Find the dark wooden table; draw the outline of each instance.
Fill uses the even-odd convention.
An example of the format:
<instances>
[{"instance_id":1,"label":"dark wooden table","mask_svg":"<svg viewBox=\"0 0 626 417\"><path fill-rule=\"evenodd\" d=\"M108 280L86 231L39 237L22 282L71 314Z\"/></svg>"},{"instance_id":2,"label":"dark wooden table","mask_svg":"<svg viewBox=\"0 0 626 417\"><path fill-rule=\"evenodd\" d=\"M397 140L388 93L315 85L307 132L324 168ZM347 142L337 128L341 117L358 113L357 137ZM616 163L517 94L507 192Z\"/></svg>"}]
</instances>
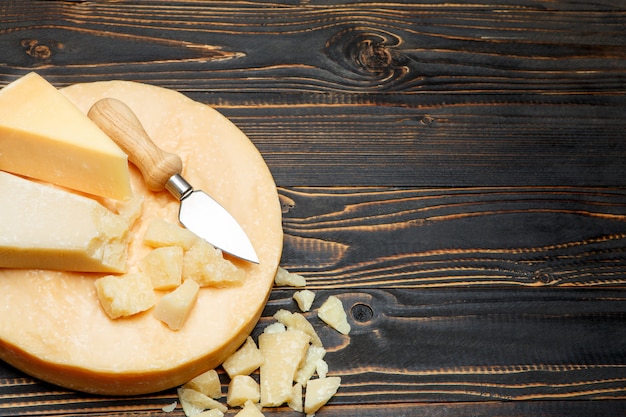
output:
<instances>
[{"instance_id":1,"label":"dark wooden table","mask_svg":"<svg viewBox=\"0 0 626 417\"><path fill-rule=\"evenodd\" d=\"M497 0L385 2L301 1L61 1L3 0L0 4L0 86L34 69L58 86L109 79L134 80L174 89L218 109L236 123L258 147L275 177L283 205L285 240L282 266L304 275L320 300L330 293L340 296L347 308L353 329L348 342L312 318L327 346L331 372L343 378L343 387L318 416L626 416L626 3L622 0ZM105 398L72 392L36 381L5 365L0 365L0 415L127 416L164 416L160 408L176 399L175 391L139 397ZM280 307L293 308L292 289L276 288L264 313L264 321ZM265 415L299 416L284 407Z\"/></svg>"}]
</instances>

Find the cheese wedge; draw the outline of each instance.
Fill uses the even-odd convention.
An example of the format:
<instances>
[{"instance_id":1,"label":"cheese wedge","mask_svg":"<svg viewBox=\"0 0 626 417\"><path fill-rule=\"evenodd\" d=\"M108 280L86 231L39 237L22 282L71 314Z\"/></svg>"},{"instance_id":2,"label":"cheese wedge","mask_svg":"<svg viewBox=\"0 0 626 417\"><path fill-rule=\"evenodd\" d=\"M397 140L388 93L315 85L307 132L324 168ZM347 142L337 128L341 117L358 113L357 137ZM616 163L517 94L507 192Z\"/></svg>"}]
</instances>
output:
<instances>
[{"instance_id":1,"label":"cheese wedge","mask_svg":"<svg viewBox=\"0 0 626 417\"><path fill-rule=\"evenodd\" d=\"M29 73L0 90L0 169L21 175L42 180L76 190L95 195L120 200L128 199L131 195L127 155L84 114L52 85L36 73Z\"/></svg>"},{"instance_id":2,"label":"cheese wedge","mask_svg":"<svg viewBox=\"0 0 626 417\"><path fill-rule=\"evenodd\" d=\"M56 270L96 272L123 272L126 267L128 236L128 224L124 218L112 212L94 200L0 171L0 195L6 196L0 206L0 268L13 268L50 269Z\"/></svg>"},{"instance_id":3,"label":"cheese wedge","mask_svg":"<svg viewBox=\"0 0 626 417\"><path fill-rule=\"evenodd\" d=\"M131 107L155 142L164 149L181 155L185 167L183 175L190 183L214 197L237 219L256 248L261 263L256 264L230 259L247 272L242 286L230 288L200 288L195 305L181 330L172 331L149 311L114 320L110 319L99 303L94 284L95 279L105 275L49 271L0 269L0 358L26 373L51 383L75 390L108 395L131 395L154 392L182 385L203 372L218 366L244 342L258 321L271 290L282 251L283 240L281 210L275 183L267 166L255 146L236 126L218 112L175 91L133 82L113 81L75 85L59 90L85 113L98 100L105 97L118 98ZM144 257L153 249L142 240L145 232L156 217L177 224L179 203L167 192L154 193L146 189L140 173L130 164L132 195L143 200L141 212L129 231L128 272L138 270ZM164 293L156 292L159 299Z\"/></svg>"}]
</instances>

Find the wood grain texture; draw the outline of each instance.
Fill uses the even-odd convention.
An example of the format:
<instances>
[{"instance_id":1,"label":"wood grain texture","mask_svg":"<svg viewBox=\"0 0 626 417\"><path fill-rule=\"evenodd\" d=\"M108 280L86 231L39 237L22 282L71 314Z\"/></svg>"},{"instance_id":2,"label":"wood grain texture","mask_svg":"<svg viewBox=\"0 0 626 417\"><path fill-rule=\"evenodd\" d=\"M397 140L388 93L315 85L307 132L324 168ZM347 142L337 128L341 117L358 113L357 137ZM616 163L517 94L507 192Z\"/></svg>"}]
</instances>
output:
<instances>
[{"instance_id":1,"label":"wood grain texture","mask_svg":"<svg viewBox=\"0 0 626 417\"><path fill-rule=\"evenodd\" d=\"M344 302L353 331L348 338L328 329L312 312L306 314L326 342L331 373L342 376L344 385L318 416L548 416L621 416L626 408L626 72L626 4L621 0L501 0L376 2L336 0L231 1L187 0L53 1L0 1L0 87L33 69L58 86L111 79L133 80L175 89L224 113L257 145L278 183L284 219L285 240L282 265L307 277L308 287L317 292L316 307L331 293ZM109 398L71 392L36 381L5 365L0 365L0 416L94 416L153 417L166 415L160 408L176 400L175 390L141 397ZM293 289L276 288L253 335L257 335L280 307L294 310ZM264 414L289 417L302 416L283 407ZM170 417L184 416L179 407Z\"/></svg>"},{"instance_id":2,"label":"wood grain texture","mask_svg":"<svg viewBox=\"0 0 626 417\"><path fill-rule=\"evenodd\" d=\"M138 80L178 90L216 107L237 121L264 153L278 182L283 185L475 186L480 185L625 185L626 149L624 111L626 107L626 7L619 1L576 2L526 1L474 2L460 4L410 3L148 1L144 2L118 2L4 1L0 7L0 48L3 57L0 75L5 83L30 70L36 70L58 85L107 79Z\"/></svg>"},{"instance_id":3,"label":"wood grain texture","mask_svg":"<svg viewBox=\"0 0 626 417\"><path fill-rule=\"evenodd\" d=\"M370 288L421 288L447 286L470 287L497 286L564 286L573 287L624 286L626 279L624 248L626 244L626 195L623 189L597 188L492 188L430 189L338 187L334 188L281 188L285 237L283 264L305 275L311 287Z\"/></svg>"}]
</instances>

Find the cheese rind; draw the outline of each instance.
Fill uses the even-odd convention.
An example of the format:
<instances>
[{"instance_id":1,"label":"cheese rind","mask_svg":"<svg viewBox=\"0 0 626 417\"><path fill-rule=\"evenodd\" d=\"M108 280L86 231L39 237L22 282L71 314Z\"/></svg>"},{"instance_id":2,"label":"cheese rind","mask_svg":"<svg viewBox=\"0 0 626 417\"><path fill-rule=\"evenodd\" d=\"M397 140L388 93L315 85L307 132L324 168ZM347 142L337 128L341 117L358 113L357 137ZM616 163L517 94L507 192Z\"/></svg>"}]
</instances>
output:
<instances>
[{"instance_id":1,"label":"cheese rind","mask_svg":"<svg viewBox=\"0 0 626 417\"><path fill-rule=\"evenodd\" d=\"M31 181L0 170L0 195L8 196L0 206L0 268L21 268L93 272L124 272L126 268L128 237L128 224L124 218L110 211L94 200L43 184Z\"/></svg>"},{"instance_id":2,"label":"cheese rind","mask_svg":"<svg viewBox=\"0 0 626 417\"><path fill-rule=\"evenodd\" d=\"M35 73L29 73L0 90L0 169L21 175L45 181L83 192L113 199L124 200L131 196L128 162L126 154L82 112L45 79Z\"/></svg>"}]
</instances>

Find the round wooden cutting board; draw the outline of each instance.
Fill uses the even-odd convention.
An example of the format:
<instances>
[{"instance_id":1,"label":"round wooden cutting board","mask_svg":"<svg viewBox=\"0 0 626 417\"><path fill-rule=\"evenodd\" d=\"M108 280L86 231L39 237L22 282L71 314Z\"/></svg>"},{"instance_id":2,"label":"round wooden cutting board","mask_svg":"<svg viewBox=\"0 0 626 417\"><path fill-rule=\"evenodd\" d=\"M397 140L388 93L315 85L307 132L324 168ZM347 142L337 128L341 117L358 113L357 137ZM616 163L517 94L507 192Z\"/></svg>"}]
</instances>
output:
<instances>
[{"instance_id":1,"label":"round wooden cutting board","mask_svg":"<svg viewBox=\"0 0 626 417\"><path fill-rule=\"evenodd\" d=\"M231 259L247 272L245 284L241 287L217 289L202 288L196 305L184 327L178 331L172 331L148 311L129 318L111 320L102 309L97 298L93 281L102 275L34 270L0 270L0 358L24 372L48 382L76 390L107 395L131 395L161 391L184 383L200 373L217 366L242 343L258 321L269 295L281 256L283 239L280 207L275 183L261 155L245 134L218 112L175 91L134 82L110 81L74 85L60 90L85 113L100 98L113 97L123 101L135 112L154 142L165 150L179 154L184 164L183 176L197 189L203 190L223 205L238 221L251 239L260 260L259 265ZM131 230L133 237L129 249L129 263L131 270L149 250L141 240L149 221L156 217L177 223L178 203L168 192L153 193L147 190L138 171L131 165L131 183L134 195L144 198L142 214ZM100 200L109 207L116 208L119 203Z\"/></svg>"}]
</instances>

